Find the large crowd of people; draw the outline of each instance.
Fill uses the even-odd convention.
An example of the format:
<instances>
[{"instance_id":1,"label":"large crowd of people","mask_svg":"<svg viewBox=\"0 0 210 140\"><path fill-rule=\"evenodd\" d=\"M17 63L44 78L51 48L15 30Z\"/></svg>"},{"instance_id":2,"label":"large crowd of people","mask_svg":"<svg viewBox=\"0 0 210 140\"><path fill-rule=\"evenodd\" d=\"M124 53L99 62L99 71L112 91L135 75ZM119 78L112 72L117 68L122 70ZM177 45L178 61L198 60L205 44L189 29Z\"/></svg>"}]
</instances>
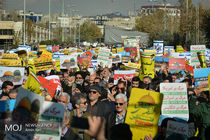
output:
<instances>
[{"instance_id":1,"label":"large crowd of people","mask_svg":"<svg viewBox=\"0 0 210 140\"><path fill-rule=\"evenodd\" d=\"M202 140L206 140L210 139L210 112L209 91L204 91L194 86L194 80L192 75L186 74L183 79L178 79L177 74L171 74L166 65L162 66L160 70L155 72L155 77L153 78L146 76L141 80L138 75L129 79L124 77L118 80L117 84L114 84L114 70L118 70L123 69L123 63L114 63L111 68L99 66L97 68L93 73L88 71L87 67L79 66L79 70L75 68L71 68L63 69L59 72L55 69L51 71L49 75L58 75L59 77L62 88L60 94L54 97L51 102L55 102L65 105L65 110L62 128L61 140L89 140L93 139L102 140L108 139L109 140L132 140L132 132L129 125L125 123L126 114L132 89L137 88L159 92L160 92L160 83L185 83L187 88L189 107L189 119L187 123L193 122L196 133L188 139ZM165 118L159 127L158 134L155 136L145 134L145 140L177 140L186 139L179 134L173 134L169 136L166 136L167 122L170 120L178 121L174 118ZM18 96L18 88L21 86L13 85L11 81L6 81L1 85L2 89L0 100L5 100L16 99ZM84 129L72 127L72 121L75 116L79 118L87 118L89 125L89 129ZM37 72L37 76L45 77L48 75L46 71ZM29 69L26 64L24 76L29 76Z\"/></svg>"}]
</instances>

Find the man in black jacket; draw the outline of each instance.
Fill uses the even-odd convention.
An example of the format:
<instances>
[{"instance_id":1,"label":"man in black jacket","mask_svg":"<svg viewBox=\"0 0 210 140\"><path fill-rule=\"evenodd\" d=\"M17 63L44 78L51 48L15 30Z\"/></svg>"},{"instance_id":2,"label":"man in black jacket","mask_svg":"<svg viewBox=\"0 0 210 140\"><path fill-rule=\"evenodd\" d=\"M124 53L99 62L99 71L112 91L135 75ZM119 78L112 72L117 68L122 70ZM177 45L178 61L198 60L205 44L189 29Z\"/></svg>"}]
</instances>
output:
<instances>
[{"instance_id":1,"label":"man in black jacket","mask_svg":"<svg viewBox=\"0 0 210 140\"><path fill-rule=\"evenodd\" d=\"M127 96L124 94L118 94L115 98L115 105L116 111L109 114L106 118L106 127L107 137L109 138L111 134L111 128L114 126L125 122L126 111L127 105Z\"/></svg>"},{"instance_id":2,"label":"man in black jacket","mask_svg":"<svg viewBox=\"0 0 210 140\"><path fill-rule=\"evenodd\" d=\"M93 84L95 85L90 86L88 94L89 102L87 109L87 113L91 114L93 116L99 116L104 117L109 113L112 111L111 106L108 104L99 100L99 96L100 97L102 92L102 88L97 84Z\"/></svg>"}]
</instances>

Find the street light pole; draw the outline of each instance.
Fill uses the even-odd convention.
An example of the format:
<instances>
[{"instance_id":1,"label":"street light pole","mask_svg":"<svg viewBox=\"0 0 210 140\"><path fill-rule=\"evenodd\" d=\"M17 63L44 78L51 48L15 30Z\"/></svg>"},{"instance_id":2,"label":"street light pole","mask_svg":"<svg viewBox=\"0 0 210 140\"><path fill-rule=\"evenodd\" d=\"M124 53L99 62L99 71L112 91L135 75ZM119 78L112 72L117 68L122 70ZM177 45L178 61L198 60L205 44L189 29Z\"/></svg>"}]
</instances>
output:
<instances>
[{"instance_id":1,"label":"street light pole","mask_svg":"<svg viewBox=\"0 0 210 140\"><path fill-rule=\"evenodd\" d=\"M79 20L79 47L80 45L80 18Z\"/></svg>"},{"instance_id":2,"label":"street light pole","mask_svg":"<svg viewBox=\"0 0 210 140\"><path fill-rule=\"evenodd\" d=\"M162 0L164 1L164 32L166 29L167 24L166 17L167 13L166 12L166 0Z\"/></svg>"},{"instance_id":3,"label":"street light pole","mask_svg":"<svg viewBox=\"0 0 210 140\"><path fill-rule=\"evenodd\" d=\"M199 26L199 9L200 9L199 5L197 5L196 10L196 45L199 44L199 30L200 32L199 28L200 24Z\"/></svg>"},{"instance_id":4,"label":"street light pole","mask_svg":"<svg viewBox=\"0 0 210 140\"><path fill-rule=\"evenodd\" d=\"M65 17L64 14L64 0L61 2L63 2L62 7L62 17L64 18ZM62 42L64 42L64 27L62 27Z\"/></svg>"},{"instance_id":5,"label":"street light pole","mask_svg":"<svg viewBox=\"0 0 210 140\"><path fill-rule=\"evenodd\" d=\"M25 14L26 4L26 0L24 0L24 37L23 42L25 47L26 41L26 18Z\"/></svg>"},{"instance_id":6,"label":"street light pole","mask_svg":"<svg viewBox=\"0 0 210 140\"><path fill-rule=\"evenodd\" d=\"M154 13L154 3L153 2L157 2L157 0L150 0L150 2L152 2L152 13Z\"/></svg>"},{"instance_id":7,"label":"street light pole","mask_svg":"<svg viewBox=\"0 0 210 140\"><path fill-rule=\"evenodd\" d=\"M49 33L48 38L50 41L51 37L51 32L50 29L51 31L50 27L51 29L50 25L50 21L51 23L50 18L51 10L50 12L51 9L50 0L49 1Z\"/></svg>"},{"instance_id":8,"label":"street light pole","mask_svg":"<svg viewBox=\"0 0 210 140\"><path fill-rule=\"evenodd\" d=\"M187 21L188 23L188 0L186 0L186 9ZM186 35L186 44L188 40L188 30L187 28Z\"/></svg>"}]
</instances>

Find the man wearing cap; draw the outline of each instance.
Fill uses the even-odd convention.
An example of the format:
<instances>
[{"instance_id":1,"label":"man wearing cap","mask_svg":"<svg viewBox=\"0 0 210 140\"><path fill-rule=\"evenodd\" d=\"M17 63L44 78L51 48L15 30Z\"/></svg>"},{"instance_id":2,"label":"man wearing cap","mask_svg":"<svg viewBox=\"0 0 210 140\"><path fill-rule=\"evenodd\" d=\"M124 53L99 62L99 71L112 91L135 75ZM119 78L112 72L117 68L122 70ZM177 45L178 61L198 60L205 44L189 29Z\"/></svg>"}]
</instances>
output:
<instances>
[{"instance_id":1,"label":"man wearing cap","mask_svg":"<svg viewBox=\"0 0 210 140\"><path fill-rule=\"evenodd\" d=\"M100 101L99 98L101 96L102 88L97 84L95 84L91 86L90 87L88 94L89 102L87 109L87 112L93 116L100 116L105 117L110 111L111 113L111 108L107 103L103 102Z\"/></svg>"}]
</instances>

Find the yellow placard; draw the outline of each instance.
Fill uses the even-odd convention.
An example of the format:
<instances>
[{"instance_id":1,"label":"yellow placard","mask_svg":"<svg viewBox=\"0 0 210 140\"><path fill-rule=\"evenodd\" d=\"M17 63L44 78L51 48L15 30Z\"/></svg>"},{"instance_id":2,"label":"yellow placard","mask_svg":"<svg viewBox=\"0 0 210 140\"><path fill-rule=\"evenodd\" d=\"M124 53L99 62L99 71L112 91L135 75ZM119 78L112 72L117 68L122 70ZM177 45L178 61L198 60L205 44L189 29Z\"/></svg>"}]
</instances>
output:
<instances>
[{"instance_id":1,"label":"yellow placard","mask_svg":"<svg viewBox=\"0 0 210 140\"><path fill-rule=\"evenodd\" d=\"M43 50L41 56L40 57L44 58L48 57L52 57L52 53L49 52L45 50Z\"/></svg>"},{"instance_id":2,"label":"yellow placard","mask_svg":"<svg viewBox=\"0 0 210 140\"><path fill-rule=\"evenodd\" d=\"M158 129L158 122L160 114L163 95L160 93L152 91L140 89L138 88L133 88L131 92L131 95L129 100L129 104L127 110L126 118L125 123L129 124L133 135L133 140L144 140L145 135L147 135L151 134L153 138L157 135Z\"/></svg>"},{"instance_id":3,"label":"yellow placard","mask_svg":"<svg viewBox=\"0 0 210 140\"><path fill-rule=\"evenodd\" d=\"M35 64L34 66L34 61L32 60L28 60L29 74L32 70L33 73L36 73Z\"/></svg>"},{"instance_id":4,"label":"yellow placard","mask_svg":"<svg viewBox=\"0 0 210 140\"><path fill-rule=\"evenodd\" d=\"M141 56L141 64L142 68L140 74L140 78L142 81L143 77L148 76L152 78L154 78L154 72L155 62L155 58L154 54L150 54L142 53Z\"/></svg>"},{"instance_id":5,"label":"yellow placard","mask_svg":"<svg viewBox=\"0 0 210 140\"><path fill-rule=\"evenodd\" d=\"M145 49L144 52L145 53L157 54L157 51L155 50L149 50Z\"/></svg>"},{"instance_id":6,"label":"yellow placard","mask_svg":"<svg viewBox=\"0 0 210 140\"><path fill-rule=\"evenodd\" d=\"M67 54L70 55L74 53L77 53L77 51L72 51ZM64 52L64 54L65 54L65 53Z\"/></svg>"},{"instance_id":7,"label":"yellow placard","mask_svg":"<svg viewBox=\"0 0 210 140\"><path fill-rule=\"evenodd\" d=\"M176 48L176 52L180 53L184 53L184 50L182 46L180 45L179 44Z\"/></svg>"},{"instance_id":8,"label":"yellow placard","mask_svg":"<svg viewBox=\"0 0 210 140\"><path fill-rule=\"evenodd\" d=\"M31 58L36 57L37 57L37 54L32 53L34 52L29 52L29 57L33 57Z\"/></svg>"},{"instance_id":9,"label":"yellow placard","mask_svg":"<svg viewBox=\"0 0 210 140\"><path fill-rule=\"evenodd\" d=\"M112 53L116 54L117 53L117 49L113 48L112 51Z\"/></svg>"},{"instance_id":10,"label":"yellow placard","mask_svg":"<svg viewBox=\"0 0 210 140\"><path fill-rule=\"evenodd\" d=\"M64 55L68 55L69 51L69 49L64 49L66 50L63 50Z\"/></svg>"},{"instance_id":11,"label":"yellow placard","mask_svg":"<svg viewBox=\"0 0 210 140\"><path fill-rule=\"evenodd\" d=\"M2 59L18 59L18 54L14 53L15 54L2 54Z\"/></svg>"},{"instance_id":12,"label":"yellow placard","mask_svg":"<svg viewBox=\"0 0 210 140\"><path fill-rule=\"evenodd\" d=\"M39 45L39 51L43 51L47 49L47 45Z\"/></svg>"},{"instance_id":13,"label":"yellow placard","mask_svg":"<svg viewBox=\"0 0 210 140\"><path fill-rule=\"evenodd\" d=\"M15 67L21 67L22 66L21 59L0 59L0 65L2 66Z\"/></svg>"},{"instance_id":14,"label":"yellow placard","mask_svg":"<svg viewBox=\"0 0 210 140\"><path fill-rule=\"evenodd\" d=\"M6 59L0 59L0 66L4 66L4 61L2 61Z\"/></svg>"},{"instance_id":15,"label":"yellow placard","mask_svg":"<svg viewBox=\"0 0 210 140\"><path fill-rule=\"evenodd\" d=\"M39 57L41 58L36 58L34 59L34 63L36 71L36 72L41 71L54 69L53 68L52 58L48 57L44 58Z\"/></svg>"},{"instance_id":16,"label":"yellow placard","mask_svg":"<svg viewBox=\"0 0 210 140\"><path fill-rule=\"evenodd\" d=\"M142 65L134 63L130 62L129 61L127 67L136 69L140 69L140 66Z\"/></svg>"},{"instance_id":17,"label":"yellow placard","mask_svg":"<svg viewBox=\"0 0 210 140\"><path fill-rule=\"evenodd\" d=\"M60 72L60 61L55 61L55 65L58 72Z\"/></svg>"},{"instance_id":18,"label":"yellow placard","mask_svg":"<svg viewBox=\"0 0 210 140\"><path fill-rule=\"evenodd\" d=\"M120 47L122 48L117 48L117 53L120 52L124 52L124 47Z\"/></svg>"}]
</instances>

